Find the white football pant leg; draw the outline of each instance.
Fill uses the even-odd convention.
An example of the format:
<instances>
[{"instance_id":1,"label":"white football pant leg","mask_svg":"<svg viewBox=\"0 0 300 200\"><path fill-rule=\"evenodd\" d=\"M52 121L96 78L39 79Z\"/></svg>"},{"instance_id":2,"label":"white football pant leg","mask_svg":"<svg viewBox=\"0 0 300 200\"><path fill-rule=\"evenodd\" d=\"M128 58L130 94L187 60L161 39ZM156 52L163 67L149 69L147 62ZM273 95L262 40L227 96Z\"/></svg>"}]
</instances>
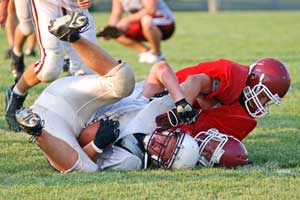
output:
<instances>
[{"instance_id":1,"label":"white football pant leg","mask_svg":"<svg viewBox=\"0 0 300 200\"><path fill-rule=\"evenodd\" d=\"M21 0L15 0L15 8L17 17L19 21L19 22L18 26L21 32L26 36L34 32L34 28L33 26L31 9L30 2L29 0L25 0L19 1Z\"/></svg>"},{"instance_id":2,"label":"white football pant leg","mask_svg":"<svg viewBox=\"0 0 300 200\"><path fill-rule=\"evenodd\" d=\"M72 167L61 173L66 173L75 170L87 172L93 172L97 171L98 168L96 163L91 160L88 156L83 150L79 144L75 135L76 135L68 125L60 116L44 107L40 105L36 104L35 103L33 110L33 112L37 113L45 122L44 129L48 132L53 136L62 140L66 143L78 153L78 159L73 167ZM52 163L50 159L48 159L51 165L56 169L58 169L57 168L53 162ZM53 148L60 148L54 144L53 144Z\"/></svg>"}]
</instances>

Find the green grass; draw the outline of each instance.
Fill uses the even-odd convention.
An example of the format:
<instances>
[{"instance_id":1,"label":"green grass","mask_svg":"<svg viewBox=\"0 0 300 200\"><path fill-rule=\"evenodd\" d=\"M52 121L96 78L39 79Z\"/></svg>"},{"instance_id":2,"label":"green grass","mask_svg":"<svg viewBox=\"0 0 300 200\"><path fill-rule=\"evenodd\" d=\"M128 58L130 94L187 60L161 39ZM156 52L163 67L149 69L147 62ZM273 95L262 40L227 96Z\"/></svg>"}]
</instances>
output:
<instances>
[{"instance_id":1,"label":"green grass","mask_svg":"<svg viewBox=\"0 0 300 200\"><path fill-rule=\"evenodd\" d=\"M299 37L300 33L299 12L227 12L214 15L198 12L176 12L177 29L173 38L162 44L162 49L172 66L176 69L203 61L221 58L231 59L244 64L250 64L261 57L275 57L280 59L288 66L292 80L291 89L280 107L271 107L272 115L267 118L259 120L259 125L244 141L249 153L250 160L254 161L254 166L241 168L234 170L205 168L190 170L167 171L163 170L152 170L129 172L115 172L107 171L91 174L74 172L66 175L61 175L50 168L42 153L37 146L27 142L28 138L25 134L16 134L8 130L4 118L4 101L3 90L14 82L9 71L10 61L0 60L0 86L1 90L0 121L0 200L5 199L166 199L299 199L300 171L300 77L300 44ZM150 66L138 63L136 53L123 48L112 42L98 42L101 46L108 50L114 57L123 59L132 65L138 80L145 78ZM47 84L41 84L31 90L25 105L30 105ZM97 26L103 26L108 17L108 13L94 14ZM3 31L0 31L0 55L6 48L6 42ZM28 64L34 60L25 60Z\"/></svg>"}]
</instances>

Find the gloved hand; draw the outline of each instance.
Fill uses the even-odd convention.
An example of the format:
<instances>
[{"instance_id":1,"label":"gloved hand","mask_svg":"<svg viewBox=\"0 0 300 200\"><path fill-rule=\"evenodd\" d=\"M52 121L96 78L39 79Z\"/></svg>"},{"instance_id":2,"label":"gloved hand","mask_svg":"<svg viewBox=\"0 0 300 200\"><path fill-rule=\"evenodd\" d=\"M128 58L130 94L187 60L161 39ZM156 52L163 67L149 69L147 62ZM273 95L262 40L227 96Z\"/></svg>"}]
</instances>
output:
<instances>
[{"instance_id":1,"label":"gloved hand","mask_svg":"<svg viewBox=\"0 0 300 200\"><path fill-rule=\"evenodd\" d=\"M106 118L108 119L101 119L100 121L100 125L97 131L95 138L93 142L93 145L95 149L98 153L102 153L105 148L111 144L115 142L119 135L120 130L118 129L119 125L119 122Z\"/></svg>"},{"instance_id":2,"label":"gloved hand","mask_svg":"<svg viewBox=\"0 0 300 200\"><path fill-rule=\"evenodd\" d=\"M199 116L199 112L195 109L193 108L191 104L186 101L186 99L182 98L184 99L178 100L180 101L175 102L177 112L181 121L185 124L188 125L195 123Z\"/></svg>"}]
</instances>

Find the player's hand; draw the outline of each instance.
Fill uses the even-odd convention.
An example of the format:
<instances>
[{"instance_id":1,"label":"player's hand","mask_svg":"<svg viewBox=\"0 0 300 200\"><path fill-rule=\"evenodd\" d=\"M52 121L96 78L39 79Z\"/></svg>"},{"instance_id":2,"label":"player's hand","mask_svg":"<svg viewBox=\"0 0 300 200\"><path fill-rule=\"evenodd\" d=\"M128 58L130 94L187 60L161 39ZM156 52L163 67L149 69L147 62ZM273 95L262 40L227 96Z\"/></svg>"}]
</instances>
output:
<instances>
[{"instance_id":1,"label":"player's hand","mask_svg":"<svg viewBox=\"0 0 300 200\"><path fill-rule=\"evenodd\" d=\"M113 39L120 37L123 33L124 35L124 32L116 27L117 26L113 26L107 25L109 26L105 26L103 29L99 30L96 34L96 37L100 37L106 40L113 38L115 38Z\"/></svg>"},{"instance_id":2,"label":"player's hand","mask_svg":"<svg viewBox=\"0 0 300 200\"><path fill-rule=\"evenodd\" d=\"M101 152L108 146L115 142L119 135L120 130L118 129L119 125L119 122L106 118L108 119L101 119L100 121L100 125L98 129L94 140L93 143L98 149L97 152Z\"/></svg>"},{"instance_id":3,"label":"player's hand","mask_svg":"<svg viewBox=\"0 0 300 200\"><path fill-rule=\"evenodd\" d=\"M117 25L117 28L125 32L128 28L130 23L127 19L128 18L123 18L117 23L116 27Z\"/></svg>"},{"instance_id":4,"label":"player's hand","mask_svg":"<svg viewBox=\"0 0 300 200\"><path fill-rule=\"evenodd\" d=\"M92 0L77 0L77 2L80 8L84 9L88 9L91 5L92 4Z\"/></svg>"},{"instance_id":5,"label":"player's hand","mask_svg":"<svg viewBox=\"0 0 300 200\"><path fill-rule=\"evenodd\" d=\"M195 123L199 116L199 112L195 109L194 109L192 105L186 101L187 100L183 98L175 103L177 112L181 121L185 124L188 125Z\"/></svg>"},{"instance_id":6,"label":"player's hand","mask_svg":"<svg viewBox=\"0 0 300 200\"><path fill-rule=\"evenodd\" d=\"M168 112L161 114L156 117L156 123L158 127L165 129L169 129L169 128L178 126L182 122L177 112L176 108L173 109L168 111Z\"/></svg>"}]
</instances>

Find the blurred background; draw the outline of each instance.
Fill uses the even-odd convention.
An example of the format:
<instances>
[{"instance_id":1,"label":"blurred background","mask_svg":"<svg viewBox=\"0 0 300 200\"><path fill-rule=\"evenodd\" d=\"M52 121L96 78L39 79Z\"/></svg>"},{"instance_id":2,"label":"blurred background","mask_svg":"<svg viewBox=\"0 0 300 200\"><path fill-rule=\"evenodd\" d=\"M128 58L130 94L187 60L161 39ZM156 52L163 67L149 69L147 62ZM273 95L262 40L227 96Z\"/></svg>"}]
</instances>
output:
<instances>
[{"instance_id":1,"label":"blurred background","mask_svg":"<svg viewBox=\"0 0 300 200\"><path fill-rule=\"evenodd\" d=\"M295 10L300 9L300 0L165 0L172 9L178 11L182 10L183 11L190 10L201 11L210 10L210 12L214 12L218 10L222 11L233 10ZM95 11L110 11L111 7L111 0L94 0L94 4L92 9Z\"/></svg>"}]
</instances>

